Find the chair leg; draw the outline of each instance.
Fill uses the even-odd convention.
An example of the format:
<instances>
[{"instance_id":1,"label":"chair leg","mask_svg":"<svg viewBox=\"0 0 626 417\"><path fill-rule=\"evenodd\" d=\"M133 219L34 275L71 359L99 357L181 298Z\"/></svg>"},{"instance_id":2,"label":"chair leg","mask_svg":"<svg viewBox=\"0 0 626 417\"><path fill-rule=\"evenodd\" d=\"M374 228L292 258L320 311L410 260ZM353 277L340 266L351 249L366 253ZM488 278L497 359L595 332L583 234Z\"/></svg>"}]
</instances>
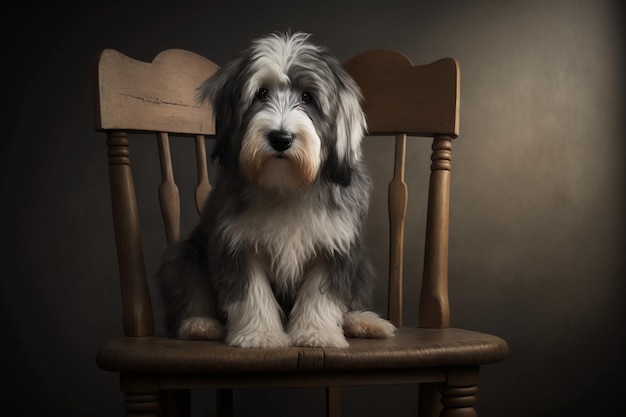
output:
<instances>
[{"instance_id":1,"label":"chair leg","mask_svg":"<svg viewBox=\"0 0 626 417\"><path fill-rule=\"evenodd\" d=\"M421 417L438 417L442 409L441 400L440 387L440 383L419 383L418 408L418 415Z\"/></svg>"},{"instance_id":2,"label":"chair leg","mask_svg":"<svg viewBox=\"0 0 626 417\"><path fill-rule=\"evenodd\" d=\"M217 414L217 417L233 417L234 413L233 389L218 389L216 392Z\"/></svg>"},{"instance_id":3,"label":"chair leg","mask_svg":"<svg viewBox=\"0 0 626 417\"><path fill-rule=\"evenodd\" d=\"M441 392L442 396L441 401L443 408L439 417L477 417L477 413L474 407L476 400L475 396L478 390L478 383L479 369L476 365L475 367L457 368L449 370L447 380L442 387Z\"/></svg>"},{"instance_id":4,"label":"chair leg","mask_svg":"<svg viewBox=\"0 0 626 417\"><path fill-rule=\"evenodd\" d=\"M326 387L326 413L327 417L341 417L341 388L334 386L332 387Z\"/></svg>"},{"instance_id":5,"label":"chair leg","mask_svg":"<svg viewBox=\"0 0 626 417\"><path fill-rule=\"evenodd\" d=\"M120 375L120 385L121 389L124 394L124 407L126 411L126 417L132 417L138 416L147 417L159 417L160 413L160 406L158 385L156 380L139 376Z\"/></svg>"},{"instance_id":6,"label":"chair leg","mask_svg":"<svg viewBox=\"0 0 626 417\"><path fill-rule=\"evenodd\" d=\"M161 412L161 417L190 417L191 411L191 390L166 390L159 393Z\"/></svg>"}]
</instances>

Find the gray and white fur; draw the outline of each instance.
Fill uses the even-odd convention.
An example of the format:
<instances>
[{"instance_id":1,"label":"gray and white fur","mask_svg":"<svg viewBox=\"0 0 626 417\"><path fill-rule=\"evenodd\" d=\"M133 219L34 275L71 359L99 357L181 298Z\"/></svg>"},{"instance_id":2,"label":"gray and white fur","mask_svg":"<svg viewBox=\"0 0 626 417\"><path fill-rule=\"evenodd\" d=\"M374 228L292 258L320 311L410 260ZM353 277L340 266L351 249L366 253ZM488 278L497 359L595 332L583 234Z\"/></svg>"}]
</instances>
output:
<instances>
[{"instance_id":1,"label":"gray and white fur","mask_svg":"<svg viewBox=\"0 0 626 417\"><path fill-rule=\"evenodd\" d=\"M368 208L371 183L362 161L361 141L366 131L366 121L361 106L362 97L358 86L326 49L311 43L307 33L275 33L258 39L199 87L199 98L211 100L216 124L216 141L213 156L218 162L218 174L199 223L187 239L166 252L159 273L166 314L166 329L169 335L187 339L224 339L231 346L258 348L286 346L347 347L346 337L391 337L396 327L365 308L369 307L374 275L362 238Z\"/></svg>"}]
</instances>

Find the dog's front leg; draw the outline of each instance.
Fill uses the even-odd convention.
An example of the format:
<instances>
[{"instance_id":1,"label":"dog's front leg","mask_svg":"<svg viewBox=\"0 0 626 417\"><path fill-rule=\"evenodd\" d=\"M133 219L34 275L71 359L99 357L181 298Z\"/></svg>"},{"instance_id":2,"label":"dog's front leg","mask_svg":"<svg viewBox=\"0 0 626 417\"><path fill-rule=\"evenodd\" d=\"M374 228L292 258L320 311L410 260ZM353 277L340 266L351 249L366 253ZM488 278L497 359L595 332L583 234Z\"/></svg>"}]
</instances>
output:
<instances>
[{"instance_id":1,"label":"dog's front leg","mask_svg":"<svg viewBox=\"0 0 626 417\"><path fill-rule=\"evenodd\" d=\"M345 347L349 345L344 335L342 327L343 321L343 315L347 308L331 291L326 281L328 276L327 265L322 261L318 261L314 267L308 272L299 291L289 318L288 329L288 334L294 346L315 347Z\"/></svg>"},{"instance_id":2,"label":"dog's front leg","mask_svg":"<svg viewBox=\"0 0 626 417\"><path fill-rule=\"evenodd\" d=\"M242 299L231 303L225 306L227 317L227 335L225 341L228 345L245 348L258 348L281 347L290 345L290 339L284 331L282 321L282 311L274 296L264 268L254 256L250 260L250 275L247 290Z\"/></svg>"}]
</instances>

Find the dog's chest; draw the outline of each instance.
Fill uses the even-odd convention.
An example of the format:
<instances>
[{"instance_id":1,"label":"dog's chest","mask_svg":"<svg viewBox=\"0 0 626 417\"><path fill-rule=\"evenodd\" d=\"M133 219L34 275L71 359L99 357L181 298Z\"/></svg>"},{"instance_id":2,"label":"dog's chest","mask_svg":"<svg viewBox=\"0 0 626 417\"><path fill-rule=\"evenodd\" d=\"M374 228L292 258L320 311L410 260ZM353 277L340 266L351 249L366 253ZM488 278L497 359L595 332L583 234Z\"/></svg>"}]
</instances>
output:
<instances>
[{"instance_id":1,"label":"dog's chest","mask_svg":"<svg viewBox=\"0 0 626 417\"><path fill-rule=\"evenodd\" d=\"M297 281L305 270L306 265L320 253L329 252L346 253L355 238L357 230L352 214L344 212L323 203L320 199L290 198L278 199L258 198L245 210L236 216L230 217L224 230L225 236L231 247L244 248L260 255L273 280Z\"/></svg>"}]
</instances>

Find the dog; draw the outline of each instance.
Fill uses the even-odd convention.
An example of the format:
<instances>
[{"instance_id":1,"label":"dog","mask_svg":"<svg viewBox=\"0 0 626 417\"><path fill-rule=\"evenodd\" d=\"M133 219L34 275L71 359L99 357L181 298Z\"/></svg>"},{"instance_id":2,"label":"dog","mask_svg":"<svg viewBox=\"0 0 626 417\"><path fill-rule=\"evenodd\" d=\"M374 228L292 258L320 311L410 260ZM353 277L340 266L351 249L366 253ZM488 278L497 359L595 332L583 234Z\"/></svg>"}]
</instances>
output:
<instances>
[{"instance_id":1,"label":"dog","mask_svg":"<svg viewBox=\"0 0 626 417\"><path fill-rule=\"evenodd\" d=\"M158 272L165 309L165 325L168 335L185 339L225 339L226 344L240 348L303 347L348 347L347 337L374 338L392 337L396 329L391 323L368 309L375 275L362 238L372 184L362 161L361 141L366 131L366 120L361 107L362 97L358 86L326 48L313 44L309 34L276 32L258 39L201 85L198 90L199 100L210 100L214 112L216 140L212 156L217 162L218 172L199 223L186 239L166 252Z\"/></svg>"}]
</instances>

